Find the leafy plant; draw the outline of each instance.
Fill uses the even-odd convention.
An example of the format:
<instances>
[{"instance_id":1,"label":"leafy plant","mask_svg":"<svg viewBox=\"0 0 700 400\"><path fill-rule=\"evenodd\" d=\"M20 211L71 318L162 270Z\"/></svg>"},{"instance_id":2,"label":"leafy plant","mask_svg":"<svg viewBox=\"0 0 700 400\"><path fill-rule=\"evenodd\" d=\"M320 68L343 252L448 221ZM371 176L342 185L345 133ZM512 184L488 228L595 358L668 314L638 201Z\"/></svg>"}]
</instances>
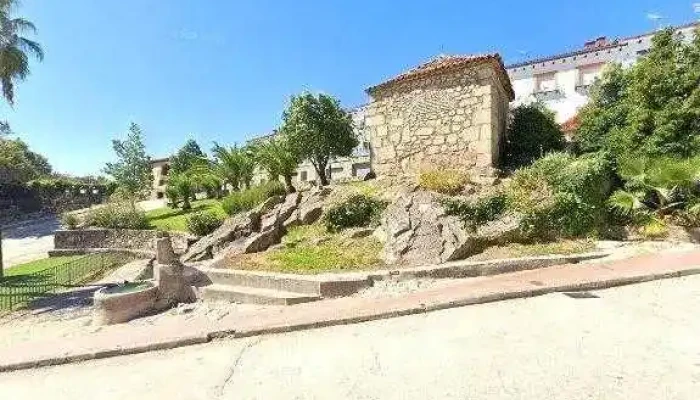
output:
<instances>
[{"instance_id":1,"label":"leafy plant","mask_svg":"<svg viewBox=\"0 0 700 400\"><path fill-rule=\"evenodd\" d=\"M187 227L189 232L198 236L204 236L210 234L220 226L223 222L223 218L220 217L211 212L197 212L187 217Z\"/></svg>"},{"instance_id":2,"label":"leafy plant","mask_svg":"<svg viewBox=\"0 0 700 400\"><path fill-rule=\"evenodd\" d=\"M477 227L494 220L503 215L507 208L507 197L501 192L496 194L480 198L474 201L468 201L457 199L446 199L443 203L445 211L448 215L454 215L459 216L466 225L472 229L476 229Z\"/></svg>"},{"instance_id":3,"label":"leafy plant","mask_svg":"<svg viewBox=\"0 0 700 400\"><path fill-rule=\"evenodd\" d=\"M665 218L677 213L679 218L689 224L693 224L700 209L698 201L700 194L698 186L700 182L700 158L686 159L659 158L654 159L638 157L624 160L620 165L619 173L625 181L624 189L617 190L608 200L608 204L615 213L628 218L635 225L643 230L657 233L663 231L660 227L665 226Z\"/></svg>"},{"instance_id":4,"label":"leafy plant","mask_svg":"<svg viewBox=\"0 0 700 400\"><path fill-rule=\"evenodd\" d=\"M122 141L116 139L112 141L114 150L119 161L112 163L108 163L103 171L113 177L117 185L132 196L132 202L137 198L144 194L146 190L150 188L151 184L153 178L148 156L146 152L141 129L137 124L131 123L126 139Z\"/></svg>"},{"instance_id":5,"label":"leafy plant","mask_svg":"<svg viewBox=\"0 0 700 400\"><path fill-rule=\"evenodd\" d=\"M352 227L362 227L377 224L382 212L388 205L384 202L365 195L354 195L341 203L329 209L324 218L325 225L328 231L335 232Z\"/></svg>"},{"instance_id":6,"label":"leafy plant","mask_svg":"<svg viewBox=\"0 0 700 400\"><path fill-rule=\"evenodd\" d=\"M234 146L227 148L215 143L213 151L216 161L214 165L214 170L221 180L228 185L233 191L238 190L244 186L249 189L253 177L256 164L252 148Z\"/></svg>"},{"instance_id":7,"label":"leafy plant","mask_svg":"<svg viewBox=\"0 0 700 400\"><path fill-rule=\"evenodd\" d=\"M436 169L434 170L424 171L419 174L419 186L424 189L444 194L453 195L461 192L466 184L469 183L469 175L466 173L461 171L450 169Z\"/></svg>"},{"instance_id":8,"label":"leafy plant","mask_svg":"<svg viewBox=\"0 0 700 400\"><path fill-rule=\"evenodd\" d=\"M72 230L76 229L80 222L78 218L75 214L69 213L64 213L61 218L61 224L68 229Z\"/></svg>"},{"instance_id":9,"label":"leafy plant","mask_svg":"<svg viewBox=\"0 0 700 400\"><path fill-rule=\"evenodd\" d=\"M252 209L270 197L276 195L285 195L285 188L279 181L272 181L261 185L256 186L237 192L235 192L226 197L222 201L222 209L229 215L234 215L238 213Z\"/></svg>"},{"instance_id":10,"label":"leafy plant","mask_svg":"<svg viewBox=\"0 0 700 400\"><path fill-rule=\"evenodd\" d=\"M608 218L605 203L612 186L612 165L605 154L594 154L580 157L576 157L563 153L552 153L532 163L530 167L522 168L515 173L506 191L509 209L523 216L521 229L525 235L535 239L550 239L558 237L575 237L596 234L606 225Z\"/></svg>"},{"instance_id":11,"label":"leafy plant","mask_svg":"<svg viewBox=\"0 0 700 400\"><path fill-rule=\"evenodd\" d=\"M359 143L354 131L351 115L341 107L339 101L332 97L324 94L315 95L305 92L297 96L293 96L289 105L283 115L283 124L279 131L290 137L290 142L296 149L295 153L301 159L307 159L312 163L319 177L320 185L324 186L328 184L327 167L332 158L350 156Z\"/></svg>"},{"instance_id":12,"label":"leafy plant","mask_svg":"<svg viewBox=\"0 0 700 400\"><path fill-rule=\"evenodd\" d=\"M591 90L591 102L580 111L580 126L575 136L579 148L585 152L605 150L611 152L617 160L632 155L650 157L691 157L700 153L700 100L700 32L700 28L695 30L693 40L686 43L670 28L658 33L653 37L651 50L633 66L624 69L619 66L610 66Z\"/></svg>"},{"instance_id":13,"label":"leafy plant","mask_svg":"<svg viewBox=\"0 0 700 400\"><path fill-rule=\"evenodd\" d=\"M85 218L86 225L114 229L149 229L149 223L145 213L135 208L130 203L108 203L107 205L92 209L87 214Z\"/></svg>"},{"instance_id":14,"label":"leafy plant","mask_svg":"<svg viewBox=\"0 0 700 400\"><path fill-rule=\"evenodd\" d=\"M254 153L257 161L268 173L271 180L278 180L281 175L284 180L287 193L294 193L296 190L292 183L292 177L298 166L300 159L296 152L296 148L292 144L290 137L287 135L280 134L255 147Z\"/></svg>"},{"instance_id":15,"label":"leafy plant","mask_svg":"<svg viewBox=\"0 0 700 400\"><path fill-rule=\"evenodd\" d=\"M559 126L555 121L554 113L550 111L540 102L528 105L520 105L512 110L510 122L507 130L503 161L505 166L513 169L529 165L535 160L550 152L562 150L565 144L564 136Z\"/></svg>"},{"instance_id":16,"label":"leafy plant","mask_svg":"<svg viewBox=\"0 0 700 400\"><path fill-rule=\"evenodd\" d=\"M18 1L14 0L2 0L0 4L0 39L1 44L0 49L0 80L3 96L10 105L14 105L14 91L15 83L24 79L30 74L28 53L35 56L39 61L43 60L44 53L40 44L23 36L25 32L36 33L36 28L33 23L23 18L15 18L11 14Z\"/></svg>"}]
</instances>

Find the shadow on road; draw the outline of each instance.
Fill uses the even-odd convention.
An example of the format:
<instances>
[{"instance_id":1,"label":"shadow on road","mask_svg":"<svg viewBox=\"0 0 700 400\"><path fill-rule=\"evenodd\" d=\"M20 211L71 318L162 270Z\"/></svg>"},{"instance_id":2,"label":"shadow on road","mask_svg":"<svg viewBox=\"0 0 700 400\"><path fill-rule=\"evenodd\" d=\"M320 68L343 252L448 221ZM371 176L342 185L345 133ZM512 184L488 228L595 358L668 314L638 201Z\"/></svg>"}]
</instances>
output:
<instances>
[{"instance_id":1,"label":"shadow on road","mask_svg":"<svg viewBox=\"0 0 700 400\"><path fill-rule=\"evenodd\" d=\"M3 239L23 239L35 237L42 237L52 235L56 230L60 229L60 223L56 217L51 217L47 218L43 218L38 220L25 222L17 225L3 228Z\"/></svg>"}]
</instances>

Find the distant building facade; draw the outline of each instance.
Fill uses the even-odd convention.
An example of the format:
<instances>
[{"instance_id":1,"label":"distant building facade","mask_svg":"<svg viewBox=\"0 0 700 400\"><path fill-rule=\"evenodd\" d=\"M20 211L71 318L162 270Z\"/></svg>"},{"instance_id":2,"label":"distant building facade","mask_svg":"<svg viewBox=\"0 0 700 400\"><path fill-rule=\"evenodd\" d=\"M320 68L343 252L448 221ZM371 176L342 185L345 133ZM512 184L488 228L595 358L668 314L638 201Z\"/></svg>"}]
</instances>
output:
<instances>
[{"instance_id":1,"label":"distant building facade","mask_svg":"<svg viewBox=\"0 0 700 400\"><path fill-rule=\"evenodd\" d=\"M573 119L580 108L588 102L590 86L600 75L604 67L611 63L618 63L625 67L630 66L651 49L652 38L656 32L649 32L644 34L611 40L605 37L600 37L585 43L583 47L578 50L517 63L507 66L507 70L511 80L515 94L515 105L530 103L539 100L555 113L557 122L563 125ZM676 27L676 34L688 41L692 40L694 30L700 23L696 22Z\"/></svg>"}]
</instances>

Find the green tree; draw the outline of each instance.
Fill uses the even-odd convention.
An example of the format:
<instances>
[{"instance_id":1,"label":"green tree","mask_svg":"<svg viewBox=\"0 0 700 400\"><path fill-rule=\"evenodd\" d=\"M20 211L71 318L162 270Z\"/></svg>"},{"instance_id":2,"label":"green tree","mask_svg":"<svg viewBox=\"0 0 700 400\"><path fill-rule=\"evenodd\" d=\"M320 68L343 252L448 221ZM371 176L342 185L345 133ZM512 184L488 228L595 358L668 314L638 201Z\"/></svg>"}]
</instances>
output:
<instances>
[{"instance_id":1,"label":"green tree","mask_svg":"<svg viewBox=\"0 0 700 400\"><path fill-rule=\"evenodd\" d=\"M0 183L8 184L6 183L24 184L31 180L47 176L53 171L47 159L43 156L30 150L26 143L18 139L12 140L0 139Z\"/></svg>"},{"instance_id":2,"label":"green tree","mask_svg":"<svg viewBox=\"0 0 700 400\"><path fill-rule=\"evenodd\" d=\"M694 40L688 44L683 43L673 30L667 29L654 36L650 52L629 69L614 67L608 70L594 87L590 103L581 111L581 125L577 132L576 139L582 151L608 150L618 158L632 155L643 157L692 157L700 152L700 37L700 28L695 31Z\"/></svg>"},{"instance_id":3,"label":"green tree","mask_svg":"<svg viewBox=\"0 0 700 400\"><path fill-rule=\"evenodd\" d=\"M235 191L243 186L250 187L250 183L252 179L255 167L255 160L250 148L246 147L239 147L236 145L228 148L215 143L213 150L215 161L214 168L218 176Z\"/></svg>"},{"instance_id":4,"label":"green tree","mask_svg":"<svg viewBox=\"0 0 700 400\"><path fill-rule=\"evenodd\" d=\"M287 193L293 193L297 191L293 185L292 178L299 164L299 158L296 152L295 146L292 145L292 139L284 134L280 134L257 146L255 152L257 161L261 166L269 175L271 180L277 180L282 177L285 184L285 189Z\"/></svg>"},{"instance_id":5,"label":"green tree","mask_svg":"<svg viewBox=\"0 0 700 400\"><path fill-rule=\"evenodd\" d=\"M185 144L171 159L171 169L172 173L177 174L182 173L188 170L196 164L203 164L206 160L206 156L202 151L200 147L194 139L189 139Z\"/></svg>"},{"instance_id":6,"label":"green tree","mask_svg":"<svg viewBox=\"0 0 700 400\"><path fill-rule=\"evenodd\" d=\"M112 163L108 163L104 169L105 173L112 176L122 192L130 194L133 200L141 196L150 188L153 178L148 156L146 152L141 129L137 124L131 123L126 139L122 141L116 139L112 141L113 147L119 161Z\"/></svg>"},{"instance_id":7,"label":"green tree","mask_svg":"<svg viewBox=\"0 0 700 400\"><path fill-rule=\"evenodd\" d=\"M559 125L555 122L554 113L548 110L540 103L518 106L511 111L511 119L507 131L503 162L505 166L515 169L531 164L535 160L550 152L564 149L565 140Z\"/></svg>"},{"instance_id":8,"label":"green tree","mask_svg":"<svg viewBox=\"0 0 700 400\"><path fill-rule=\"evenodd\" d=\"M316 95L306 92L297 96L293 96L289 105L283 116L283 123L280 131L290 138L290 142L295 148L295 152L300 158L309 160L313 165L319 177L321 185L328 185L326 170L329 163L334 157L346 157L351 155L353 150L359 144L354 132L352 119L350 114L342 108L337 100L330 96L322 94Z\"/></svg>"},{"instance_id":9,"label":"green tree","mask_svg":"<svg viewBox=\"0 0 700 400\"><path fill-rule=\"evenodd\" d=\"M39 61L43 60L44 53L40 44L23 36L25 32L36 33L36 28L33 23L23 18L13 17L12 12L18 1L14 0L0 0L0 81L3 96L11 106L15 101L14 88L17 81L23 80L30 74L29 61L29 55L34 55Z\"/></svg>"}]
</instances>

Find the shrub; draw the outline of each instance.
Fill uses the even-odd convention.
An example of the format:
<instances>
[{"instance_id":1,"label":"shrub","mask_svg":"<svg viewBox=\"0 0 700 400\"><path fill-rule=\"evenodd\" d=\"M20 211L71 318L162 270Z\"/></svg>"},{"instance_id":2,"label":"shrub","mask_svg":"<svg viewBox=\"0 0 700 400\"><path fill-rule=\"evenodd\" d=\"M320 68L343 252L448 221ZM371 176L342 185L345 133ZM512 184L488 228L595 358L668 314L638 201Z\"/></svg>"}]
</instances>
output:
<instances>
[{"instance_id":1,"label":"shrub","mask_svg":"<svg viewBox=\"0 0 700 400\"><path fill-rule=\"evenodd\" d=\"M77 216L71 213L64 213L62 216L61 221L62 225L68 229L72 230L77 228L79 224L79 220Z\"/></svg>"},{"instance_id":2,"label":"shrub","mask_svg":"<svg viewBox=\"0 0 700 400\"><path fill-rule=\"evenodd\" d=\"M198 236L204 236L210 234L222 224L223 220L224 219L210 212L197 212L187 217L187 227L189 232Z\"/></svg>"},{"instance_id":3,"label":"shrub","mask_svg":"<svg viewBox=\"0 0 700 400\"><path fill-rule=\"evenodd\" d=\"M341 203L333 207L329 210L324 218L325 224L328 231L335 232L351 227L363 227L377 224L382 212L386 207L386 203L368 196L362 195L354 195Z\"/></svg>"},{"instance_id":4,"label":"shrub","mask_svg":"<svg viewBox=\"0 0 700 400\"><path fill-rule=\"evenodd\" d=\"M455 199L448 199L442 203L448 215L454 215L460 217L465 224L472 229L476 229L479 226L491 221L495 220L499 217L506 211L507 199L503 193L499 193L489 196L480 198L473 202Z\"/></svg>"},{"instance_id":5,"label":"shrub","mask_svg":"<svg viewBox=\"0 0 700 400\"><path fill-rule=\"evenodd\" d=\"M229 215L234 215L238 213L252 209L270 197L276 195L285 195L285 190L284 185L278 181L272 181L266 183L233 193L226 197L222 201L222 209Z\"/></svg>"},{"instance_id":6,"label":"shrub","mask_svg":"<svg viewBox=\"0 0 700 400\"><path fill-rule=\"evenodd\" d=\"M145 213L135 208L131 205L127 203L108 203L107 205L90 210L86 217L86 225L114 229L149 229L150 226Z\"/></svg>"},{"instance_id":7,"label":"shrub","mask_svg":"<svg viewBox=\"0 0 700 400\"><path fill-rule=\"evenodd\" d=\"M436 169L427 171L421 172L419 176L419 186L427 190L433 191L444 194L453 195L459 193L469 181L469 175L461 171L452 169Z\"/></svg>"},{"instance_id":8,"label":"shrub","mask_svg":"<svg viewBox=\"0 0 700 400\"><path fill-rule=\"evenodd\" d=\"M577 158L564 153L553 153L538 160L531 166L518 170L507 189L508 203L510 209L523 215L522 231L534 239L550 239L561 236L574 237L598 233L608 220L608 215L605 203L612 186L612 167L606 155L597 153Z\"/></svg>"},{"instance_id":9,"label":"shrub","mask_svg":"<svg viewBox=\"0 0 700 400\"><path fill-rule=\"evenodd\" d=\"M504 149L503 163L506 167L517 168L531 164L535 160L550 152L562 150L565 144L564 136L551 111L547 110L544 105L537 103L518 106L511 111L511 120L508 127Z\"/></svg>"}]
</instances>

